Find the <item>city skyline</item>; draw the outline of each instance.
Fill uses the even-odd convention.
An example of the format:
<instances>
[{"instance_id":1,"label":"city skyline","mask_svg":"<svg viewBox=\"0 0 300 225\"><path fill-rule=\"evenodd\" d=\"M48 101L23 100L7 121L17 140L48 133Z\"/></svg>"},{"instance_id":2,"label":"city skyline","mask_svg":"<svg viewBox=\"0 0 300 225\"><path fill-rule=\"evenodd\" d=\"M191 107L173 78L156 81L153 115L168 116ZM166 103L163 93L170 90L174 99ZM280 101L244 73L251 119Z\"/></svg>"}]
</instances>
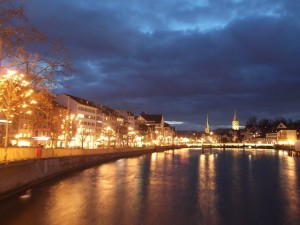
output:
<instances>
[{"instance_id":1,"label":"city skyline","mask_svg":"<svg viewBox=\"0 0 300 225\"><path fill-rule=\"evenodd\" d=\"M300 44L298 40L300 33L299 11L300 3L296 1L219 1L215 2L205 1L190 1L182 3L181 1L131 1L125 3L121 1L45 1L29 0L24 2L27 16L32 24L42 31L50 40L61 39L70 52L75 70L68 79L61 81L62 85L56 92L76 95L113 108L122 108L139 115L142 111L152 114L165 114L168 121L172 121L177 130L203 130L205 126L206 114L209 114L211 127L230 127L234 111L235 110L242 126L250 116L265 118L283 117L287 119L298 119L300 108L298 103L300 78Z\"/></svg>"}]
</instances>

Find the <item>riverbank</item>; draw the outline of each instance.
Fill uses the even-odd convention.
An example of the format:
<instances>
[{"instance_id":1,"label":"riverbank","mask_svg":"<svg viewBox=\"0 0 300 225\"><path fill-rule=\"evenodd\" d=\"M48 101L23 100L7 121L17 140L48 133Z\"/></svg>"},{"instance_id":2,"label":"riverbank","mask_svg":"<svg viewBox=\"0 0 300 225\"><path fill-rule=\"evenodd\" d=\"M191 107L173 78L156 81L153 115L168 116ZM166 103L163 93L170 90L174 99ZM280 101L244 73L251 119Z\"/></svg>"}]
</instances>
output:
<instances>
[{"instance_id":1,"label":"riverbank","mask_svg":"<svg viewBox=\"0 0 300 225\"><path fill-rule=\"evenodd\" d=\"M42 152L41 158L37 158L34 149L23 149L23 151L19 151L19 160L12 160L12 155L14 155L16 151L8 149L9 154L8 161L0 163L0 200L21 192L26 190L42 182L74 170L92 166L98 163L114 160L122 158L134 157L146 154L174 149L178 149L185 146L160 146L162 147L142 148L103 149L97 150L75 149L47 149ZM27 159L22 158L26 155Z\"/></svg>"},{"instance_id":2,"label":"riverbank","mask_svg":"<svg viewBox=\"0 0 300 225\"><path fill-rule=\"evenodd\" d=\"M113 153L127 152L139 150L150 150L148 151L159 149L170 148L170 146L158 146L156 147L124 147L112 148L114 147L108 148L91 149L71 148L43 148L41 149L29 147L12 147L8 148L6 152L4 148L0 148L0 167L2 163L12 163L10 162L29 160L39 158L65 157L75 156L90 155L108 154ZM180 148L183 146L175 146ZM6 154L6 160L4 161Z\"/></svg>"}]
</instances>

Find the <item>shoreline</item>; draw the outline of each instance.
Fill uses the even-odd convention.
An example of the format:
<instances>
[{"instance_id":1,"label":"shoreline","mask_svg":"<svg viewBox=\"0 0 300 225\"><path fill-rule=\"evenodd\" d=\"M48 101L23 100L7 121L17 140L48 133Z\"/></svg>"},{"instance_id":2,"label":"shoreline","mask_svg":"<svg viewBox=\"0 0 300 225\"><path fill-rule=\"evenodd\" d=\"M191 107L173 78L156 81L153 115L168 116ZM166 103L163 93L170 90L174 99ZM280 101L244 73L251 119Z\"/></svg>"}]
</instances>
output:
<instances>
[{"instance_id":1,"label":"shoreline","mask_svg":"<svg viewBox=\"0 0 300 225\"><path fill-rule=\"evenodd\" d=\"M132 149L125 151L125 148L123 151L103 152L100 154L74 155L65 156L47 157L16 161L12 161L0 164L0 201L27 190L41 183L74 171L86 168L89 168L100 163L103 163L113 161L124 158L137 157L142 155L165 151L179 149L187 146L163 146L149 149Z\"/></svg>"},{"instance_id":2,"label":"shoreline","mask_svg":"<svg viewBox=\"0 0 300 225\"><path fill-rule=\"evenodd\" d=\"M104 163L113 161L124 158L136 157L147 154L151 154L155 152L161 152L184 148L200 148L202 151L216 149L235 149L239 148L244 150L249 149L268 149L288 151L289 156L300 156L300 152L290 148L285 149L277 146L265 148L245 147L234 145L235 146L226 145L220 145L216 146L212 145L190 146L182 145L180 146L165 146L149 148L126 148L120 149L114 148L110 149L90 150L80 150L88 154L83 154L76 149L64 149L63 151L60 149L55 149L63 155L53 154L54 149L48 149L48 154L44 153L42 157L37 159L34 154L34 158L25 159L13 161L9 161L0 163L0 201L27 190L41 183L63 175L74 171L89 168L100 163ZM65 152L69 152L69 155L64 154ZM48 155L51 150L52 155Z\"/></svg>"}]
</instances>

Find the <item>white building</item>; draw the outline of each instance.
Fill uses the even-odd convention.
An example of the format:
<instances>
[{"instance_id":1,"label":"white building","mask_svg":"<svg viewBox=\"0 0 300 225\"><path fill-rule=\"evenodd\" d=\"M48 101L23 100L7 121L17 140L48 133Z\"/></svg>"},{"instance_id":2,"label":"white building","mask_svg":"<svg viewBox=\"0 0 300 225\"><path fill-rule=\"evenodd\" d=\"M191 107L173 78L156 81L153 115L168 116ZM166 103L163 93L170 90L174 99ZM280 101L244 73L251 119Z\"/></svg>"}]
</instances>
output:
<instances>
[{"instance_id":1,"label":"white building","mask_svg":"<svg viewBox=\"0 0 300 225\"><path fill-rule=\"evenodd\" d=\"M278 129L277 136L277 143L280 145L294 145L297 139L297 132L298 131L289 129L282 123L280 123L277 128Z\"/></svg>"},{"instance_id":2,"label":"white building","mask_svg":"<svg viewBox=\"0 0 300 225\"><path fill-rule=\"evenodd\" d=\"M133 113L126 110L116 109L118 110L115 110L119 116L118 118L120 121L122 117L124 119L123 123L120 127L123 132L119 132L120 136L120 140L124 143L129 146L136 146L137 139L137 135L135 121L134 115Z\"/></svg>"},{"instance_id":3,"label":"white building","mask_svg":"<svg viewBox=\"0 0 300 225\"><path fill-rule=\"evenodd\" d=\"M67 147L67 146L72 147L95 148L97 145L97 140L100 133L101 126L102 122L102 118L101 111L94 102L81 98L65 94L59 94L55 99L56 102L63 106L67 108L69 116L63 122L62 127L65 122L65 134L61 138L62 146ZM73 120L75 120L76 128L72 127L68 127L73 124ZM72 133L72 130L75 130L75 133ZM67 136L70 131L71 135Z\"/></svg>"},{"instance_id":4,"label":"white building","mask_svg":"<svg viewBox=\"0 0 300 225\"><path fill-rule=\"evenodd\" d=\"M275 132L271 132L273 133L266 133L266 143L272 144L276 144L277 142L277 133Z\"/></svg>"}]
</instances>

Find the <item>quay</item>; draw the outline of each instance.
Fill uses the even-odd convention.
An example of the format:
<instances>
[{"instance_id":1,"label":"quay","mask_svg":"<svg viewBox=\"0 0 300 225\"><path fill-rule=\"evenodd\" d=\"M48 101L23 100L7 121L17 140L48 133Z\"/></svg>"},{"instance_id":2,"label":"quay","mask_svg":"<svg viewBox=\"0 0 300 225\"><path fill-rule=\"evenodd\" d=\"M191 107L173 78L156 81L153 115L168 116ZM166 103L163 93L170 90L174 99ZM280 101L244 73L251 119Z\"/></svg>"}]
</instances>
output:
<instances>
[{"instance_id":1,"label":"quay","mask_svg":"<svg viewBox=\"0 0 300 225\"><path fill-rule=\"evenodd\" d=\"M130 157L140 156L140 155L169 150L181 148L187 146L161 146L157 147L133 148L116 148L94 149L42 149L41 155L37 156L37 148L8 148L6 160L4 163L5 148L0 148L0 174L0 200L29 189L35 185L47 180L77 169L87 168L98 163Z\"/></svg>"}]
</instances>

